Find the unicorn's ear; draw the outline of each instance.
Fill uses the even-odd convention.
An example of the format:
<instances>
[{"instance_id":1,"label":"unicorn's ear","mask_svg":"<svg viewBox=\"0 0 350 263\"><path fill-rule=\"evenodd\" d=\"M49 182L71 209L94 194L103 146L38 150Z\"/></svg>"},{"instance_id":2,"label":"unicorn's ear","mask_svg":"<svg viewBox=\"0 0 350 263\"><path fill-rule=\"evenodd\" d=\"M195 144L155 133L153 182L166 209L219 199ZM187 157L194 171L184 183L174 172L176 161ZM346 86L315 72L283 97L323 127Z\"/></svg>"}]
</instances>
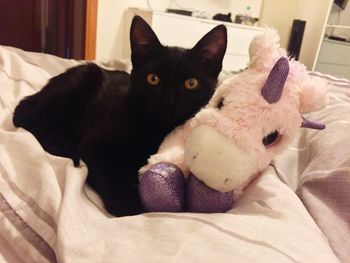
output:
<instances>
[{"instance_id":1,"label":"unicorn's ear","mask_svg":"<svg viewBox=\"0 0 350 263\"><path fill-rule=\"evenodd\" d=\"M265 70L272 67L277 60L281 57L287 57L286 51L280 47L280 38L276 30L269 28L265 32L261 34L256 36L252 41L249 47L249 56L250 60L249 65L250 68L255 68L259 71Z\"/></svg>"},{"instance_id":2,"label":"unicorn's ear","mask_svg":"<svg viewBox=\"0 0 350 263\"><path fill-rule=\"evenodd\" d=\"M330 84L324 79L319 78L311 76L302 82L299 92L300 110L301 113L306 113L319 110L325 107L328 103L329 98L327 92L330 86Z\"/></svg>"}]
</instances>

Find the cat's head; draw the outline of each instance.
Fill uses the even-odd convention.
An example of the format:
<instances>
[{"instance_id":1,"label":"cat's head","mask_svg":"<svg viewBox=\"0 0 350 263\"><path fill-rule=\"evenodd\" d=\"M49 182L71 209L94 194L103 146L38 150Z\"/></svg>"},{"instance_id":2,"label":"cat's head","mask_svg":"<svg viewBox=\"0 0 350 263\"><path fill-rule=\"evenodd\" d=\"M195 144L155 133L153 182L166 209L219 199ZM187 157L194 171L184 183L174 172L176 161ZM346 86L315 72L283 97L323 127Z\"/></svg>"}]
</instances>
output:
<instances>
[{"instance_id":1,"label":"cat's head","mask_svg":"<svg viewBox=\"0 0 350 263\"><path fill-rule=\"evenodd\" d=\"M132 82L131 93L134 98L138 108L148 117L157 121L159 126L164 125L179 125L192 116L203 106L208 102L216 87L218 76L222 68L222 63L227 44L227 34L225 26L221 25L217 26L200 39L192 49L186 49L178 47L168 47L161 44L156 35L151 28L141 17L135 16L132 22L130 33L130 37L133 69L131 75Z\"/></svg>"}]
</instances>

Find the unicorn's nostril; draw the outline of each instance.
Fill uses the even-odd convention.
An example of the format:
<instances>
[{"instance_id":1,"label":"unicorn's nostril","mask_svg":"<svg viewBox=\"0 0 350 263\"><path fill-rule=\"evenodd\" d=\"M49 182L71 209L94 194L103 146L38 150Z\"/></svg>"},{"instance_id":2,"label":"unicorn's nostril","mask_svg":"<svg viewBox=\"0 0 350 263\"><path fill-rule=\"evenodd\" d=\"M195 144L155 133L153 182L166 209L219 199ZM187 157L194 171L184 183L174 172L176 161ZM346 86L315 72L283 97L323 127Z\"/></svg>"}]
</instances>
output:
<instances>
[{"instance_id":1,"label":"unicorn's nostril","mask_svg":"<svg viewBox=\"0 0 350 263\"><path fill-rule=\"evenodd\" d=\"M224 105L224 98L220 98L220 101L219 99L218 103L216 107L219 109L221 109Z\"/></svg>"}]
</instances>

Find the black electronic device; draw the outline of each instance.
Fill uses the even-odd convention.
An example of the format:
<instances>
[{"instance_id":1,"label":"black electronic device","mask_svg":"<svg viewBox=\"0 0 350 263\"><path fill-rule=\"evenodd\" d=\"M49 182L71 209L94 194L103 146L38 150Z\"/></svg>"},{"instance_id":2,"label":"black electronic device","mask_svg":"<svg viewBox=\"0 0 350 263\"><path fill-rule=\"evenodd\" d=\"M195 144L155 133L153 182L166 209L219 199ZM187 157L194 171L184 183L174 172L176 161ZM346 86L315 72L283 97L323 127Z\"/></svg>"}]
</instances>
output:
<instances>
[{"instance_id":1,"label":"black electronic device","mask_svg":"<svg viewBox=\"0 0 350 263\"><path fill-rule=\"evenodd\" d=\"M290 38L289 42L288 49L289 54L295 58L297 60L298 60L302 43L303 36L306 24L306 21L300 20L293 20L292 30L291 31Z\"/></svg>"},{"instance_id":2,"label":"black electronic device","mask_svg":"<svg viewBox=\"0 0 350 263\"><path fill-rule=\"evenodd\" d=\"M192 11L180 9L166 9L166 12L171 13L177 14L181 15L192 16Z\"/></svg>"},{"instance_id":3,"label":"black electronic device","mask_svg":"<svg viewBox=\"0 0 350 263\"><path fill-rule=\"evenodd\" d=\"M334 4L338 6L339 8L344 9L345 9L348 2L348 0L334 0Z\"/></svg>"}]
</instances>

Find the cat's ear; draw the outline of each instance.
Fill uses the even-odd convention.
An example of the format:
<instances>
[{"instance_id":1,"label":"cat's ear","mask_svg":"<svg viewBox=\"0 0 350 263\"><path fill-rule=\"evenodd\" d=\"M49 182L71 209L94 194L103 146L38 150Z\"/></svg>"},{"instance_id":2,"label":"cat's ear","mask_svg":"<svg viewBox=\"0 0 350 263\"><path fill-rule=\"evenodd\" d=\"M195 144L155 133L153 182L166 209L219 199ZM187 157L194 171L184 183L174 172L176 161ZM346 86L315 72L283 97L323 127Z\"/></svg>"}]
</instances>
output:
<instances>
[{"instance_id":1,"label":"cat's ear","mask_svg":"<svg viewBox=\"0 0 350 263\"><path fill-rule=\"evenodd\" d=\"M130 32L131 56L133 66L137 65L148 59L150 56L154 56L156 51L162 46L154 32L144 19L139 16L135 16L132 21Z\"/></svg>"},{"instance_id":2,"label":"cat's ear","mask_svg":"<svg viewBox=\"0 0 350 263\"><path fill-rule=\"evenodd\" d=\"M200 61L219 73L222 67L222 62L226 51L227 43L227 31L225 25L219 25L214 28L201 38L195 46L191 50L200 60Z\"/></svg>"}]
</instances>

